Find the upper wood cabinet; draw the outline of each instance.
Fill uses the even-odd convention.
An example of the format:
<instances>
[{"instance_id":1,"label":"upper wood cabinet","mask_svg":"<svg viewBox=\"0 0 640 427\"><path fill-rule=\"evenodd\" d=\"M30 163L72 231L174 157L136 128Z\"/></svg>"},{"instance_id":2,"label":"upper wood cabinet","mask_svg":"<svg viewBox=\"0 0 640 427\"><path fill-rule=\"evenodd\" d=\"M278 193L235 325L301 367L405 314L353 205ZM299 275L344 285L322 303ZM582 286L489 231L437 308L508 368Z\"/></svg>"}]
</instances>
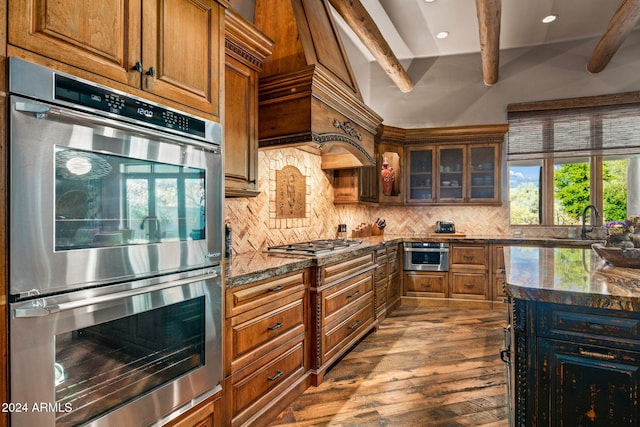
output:
<instances>
[{"instance_id":1,"label":"upper wood cabinet","mask_svg":"<svg viewBox=\"0 0 640 427\"><path fill-rule=\"evenodd\" d=\"M228 4L226 0L109 0L94 2L75 0L56 2L41 0L16 0L9 2L8 37L9 42L8 55L33 59L31 52L62 63L161 97L217 117L221 110L220 88L224 10Z\"/></svg>"},{"instance_id":2,"label":"upper wood cabinet","mask_svg":"<svg viewBox=\"0 0 640 427\"><path fill-rule=\"evenodd\" d=\"M405 175L406 179L405 204L460 204L497 205L501 204L502 140L507 129L506 125L493 125L439 129L423 129L420 138L410 139L405 147Z\"/></svg>"},{"instance_id":3,"label":"upper wood cabinet","mask_svg":"<svg viewBox=\"0 0 640 427\"><path fill-rule=\"evenodd\" d=\"M229 8L226 12L225 49L225 154L225 196L256 196L259 192L257 187L258 165L257 161L258 149L258 75L265 60L270 54L273 48L273 41L254 26Z\"/></svg>"}]
</instances>

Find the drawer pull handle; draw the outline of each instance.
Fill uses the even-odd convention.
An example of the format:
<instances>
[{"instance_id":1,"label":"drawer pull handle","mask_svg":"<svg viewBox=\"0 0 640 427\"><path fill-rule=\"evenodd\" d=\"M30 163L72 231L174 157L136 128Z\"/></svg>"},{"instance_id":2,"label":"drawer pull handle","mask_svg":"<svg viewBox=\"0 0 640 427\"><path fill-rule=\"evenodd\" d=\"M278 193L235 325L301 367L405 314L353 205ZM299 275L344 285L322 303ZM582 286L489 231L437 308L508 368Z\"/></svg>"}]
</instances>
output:
<instances>
[{"instance_id":1,"label":"drawer pull handle","mask_svg":"<svg viewBox=\"0 0 640 427\"><path fill-rule=\"evenodd\" d=\"M589 329L597 331L602 331L604 330L604 326L600 324L589 323Z\"/></svg>"},{"instance_id":2,"label":"drawer pull handle","mask_svg":"<svg viewBox=\"0 0 640 427\"><path fill-rule=\"evenodd\" d=\"M358 320L356 320L354 324L349 327L348 329L352 330L357 328L360 324L360 321Z\"/></svg>"},{"instance_id":3,"label":"drawer pull handle","mask_svg":"<svg viewBox=\"0 0 640 427\"><path fill-rule=\"evenodd\" d=\"M273 331L278 329L282 327L283 325L283 323L279 322L275 325L267 328L272 331Z\"/></svg>"},{"instance_id":4,"label":"drawer pull handle","mask_svg":"<svg viewBox=\"0 0 640 427\"><path fill-rule=\"evenodd\" d=\"M355 291L353 294L352 294L346 297L348 298L352 298L356 297L360 294L360 290Z\"/></svg>"},{"instance_id":5,"label":"drawer pull handle","mask_svg":"<svg viewBox=\"0 0 640 427\"><path fill-rule=\"evenodd\" d=\"M427 288L431 288L432 284L431 286L431 283L422 283L422 286Z\"/></svg>"},{"instance_id":6,"label":"drawer pull handle","mask_svg":"<svg viewBox=\"0 0 640 427\"><path fill-rule=\"evenodd\" d=\"M274 376L266 378L270 381L275 381L280 377L283 375L283 371L279 370L277 370L277 372Z\"/></svg>"},{"instance_id":7,"label":"drawer pull handle","mask_svg":"<svg viewBox=\"0 0 640 427\"><path fill-rule=\"evenodd\" d=\"M473 255L463 255L464 259L469 260L473 259Z\"/></svg>"},{"instance_id":8,"label":"drawer pull handle","mask_svg":"<svg viewBox=\"0 0 640 427\"><path fill-rule=\"evenodd\" d=\"M276 292L281 290L284 288L280 285L275 286L274 288L270 288L269 291L272 292Z\"/></svg>"},{"instance_id":9,"label":"drawer pull handle","mask_svg":"<svg viewBox=\"0 0 640 427\"><path fill-rule=\"evenodd\" d=\"M599 359L604 360L613 360L617 357L616 356L612 354L605 354L597 352L587 351L580 348L579 351L580 355Z\"/></svg>"},{"instance_id":10,"label":"drawer pull handle","mask_svg":"<svg viewBox=\"0 0 640 427\"><path fill-rule=\"evenodd\" d=\"M506 274L506 269L500 269L499 272L501 274Z\"/></svg>"},{"instance_id":11,"label":"drawer pull handle","mask_svg":"<svg viewBox=\"0 0 640 427\"><path fill-rule=\"evenodd\" d=\"M471 288L475 286L475 284L471 283L464 283L463 286L469 288Z\"/></svg>"}]
</instances>

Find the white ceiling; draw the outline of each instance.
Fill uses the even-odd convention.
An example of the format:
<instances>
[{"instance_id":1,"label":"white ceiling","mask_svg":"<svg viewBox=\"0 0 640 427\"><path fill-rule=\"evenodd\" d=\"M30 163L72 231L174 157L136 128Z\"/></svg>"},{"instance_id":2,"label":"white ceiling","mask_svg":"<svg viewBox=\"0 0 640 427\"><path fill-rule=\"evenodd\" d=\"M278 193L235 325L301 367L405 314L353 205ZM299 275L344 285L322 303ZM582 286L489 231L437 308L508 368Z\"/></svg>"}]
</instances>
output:
<instances>
[{"instance_id":1,"label":"white ceiling","mask_svg":"<svg viewBox=\"0 0 640 427\"><path fill-rule=\"evenodd\" d=\"M619 0L502 0L499 70L499 80L492 86L484 85L475 0L436 0L430 4L422 0L361 0L414 84L414 89L407 93L401 91L378 64L368 50L334 10L334 15L365 103L380 115L388 125L406 128L414 128L506 122L506 107L511 103L588 96L640 90L640 29L631 33L602 72L594 74L587 71L586 65L619 5ZM541 19L551 13L559 15L552 24L542 24ZM441 31L449 31L449 37L440 41L435 35Z\"/></svg>"},{"instance_id":2,"label":"white ceiling","mask_svg":"<svg viewBox=\"0 0 640 427\"><path fill-rule=\"evenodd\" d=\"M360 0L375 21L396 56L404 63L413 59L480 52L478 25L475 0L436 0L430 3L423 0ZM504 0L502 4L500 43L501 50L506 49L583 39L602 35L618 6L617 0ZM348 28L342 20L338 18L341 27L370 61L374 60L366 48ZM550 24L542 24L542 18L551 14L557 15L558 19ZM436 34L442 31L450 32L446 39L437 39Z\"/></svg>"}]
</instances>

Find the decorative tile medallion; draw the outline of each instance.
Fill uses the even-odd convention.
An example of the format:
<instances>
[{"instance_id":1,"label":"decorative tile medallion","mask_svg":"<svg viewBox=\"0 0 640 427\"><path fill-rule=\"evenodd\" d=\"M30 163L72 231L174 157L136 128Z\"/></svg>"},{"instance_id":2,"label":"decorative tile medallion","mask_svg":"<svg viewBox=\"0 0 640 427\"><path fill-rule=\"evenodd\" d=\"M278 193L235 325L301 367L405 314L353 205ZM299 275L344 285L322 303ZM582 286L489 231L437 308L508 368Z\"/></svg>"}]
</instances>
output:
<instances>
[{"instance_id":1,"label":"decorative tile medallion","mask_svg":"<svg viewBox=\"0 0 640 427\"><path fill-rule=\"evenodd\" d=\"M306 177L294 166L285 166L280 170L276 170L276 218L306 218Z\"/></svg>"}]
</instances>

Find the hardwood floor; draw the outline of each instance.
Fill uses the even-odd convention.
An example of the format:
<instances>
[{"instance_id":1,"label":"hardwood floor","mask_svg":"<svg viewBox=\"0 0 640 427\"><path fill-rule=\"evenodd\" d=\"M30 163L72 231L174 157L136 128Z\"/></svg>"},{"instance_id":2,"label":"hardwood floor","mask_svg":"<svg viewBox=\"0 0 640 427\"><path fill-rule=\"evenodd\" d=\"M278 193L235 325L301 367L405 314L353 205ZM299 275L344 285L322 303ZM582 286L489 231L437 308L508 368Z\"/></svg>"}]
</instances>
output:
<instances>
[{"instance_id":1,"label":"hardwood floor","mask_svg":"<svg viewBox=\"0 0 640 427\"><path fill-rule=\"evenodd\" d=\"M506 367L499 357L499 351L503 345L503 328L506 323L506 311L480 309L400 306L382 322L379 329L367 336L326 374L324 382L317 387L310 387L272 422L269 426L346 426L353 427L376 426L492 426L507 426Z\"/></svg>"}]
</instances>

